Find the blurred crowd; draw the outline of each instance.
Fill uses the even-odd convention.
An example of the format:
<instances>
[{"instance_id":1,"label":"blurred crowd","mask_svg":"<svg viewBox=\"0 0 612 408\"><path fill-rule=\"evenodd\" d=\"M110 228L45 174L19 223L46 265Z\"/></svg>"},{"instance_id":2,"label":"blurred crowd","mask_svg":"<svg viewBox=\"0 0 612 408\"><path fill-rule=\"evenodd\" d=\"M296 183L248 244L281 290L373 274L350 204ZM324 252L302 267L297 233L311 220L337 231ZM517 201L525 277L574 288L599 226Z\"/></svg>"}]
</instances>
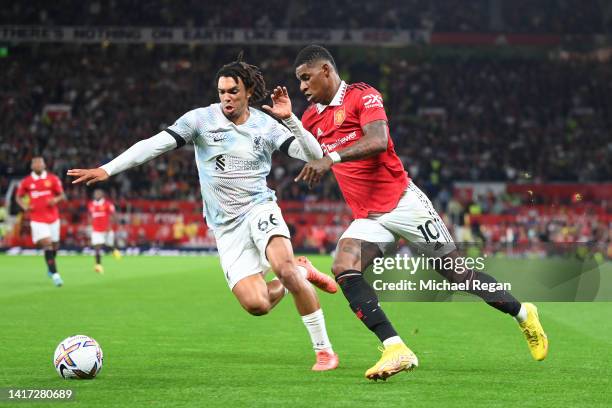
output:
<instances>
[{"instance_id":1,"label":"blurred crowd","mask_svg":"<svg viewBox=\"0 0 612 408\"><path fill-rule=\"evenodd\" d=\"M612 68L609 62L560 61L547 58L429 57L379 59L369 53L357 60L343 50L333 50L343 78L350 82L365 81L380 89L384 97L392 138L408 172L442 212L453 214L453 186L456 181L547 182L558 181L589 182L612 181L612 98ZM0 59L0 67L5 79L0 86L0 196L4 196L11 182L28 174L30 157L43 154L51 171L61 176L70 199L83 199L91 194L86 188L72 186L65 174L68 168L96 167L106 162L138 140L152 136L174 122L185 111L217 101L216 90L212 80L219 65L232 60L244 48L247 60L262 67L269 88L278 84L288 85L295 113L301 113L306 107L291 65L298 49L274 47L219 47L67 46L12 48L9 57ZM200 196L192 149L187 146L113 178L104 186L112 199L174 199L198 201ZM310 202L342 199L331 173L313 189L292 181L304 163L276 154L268 183L280 199ZM500 197L479 202L481 214L504 214L507 209L524 203L523 199ZM330 246L344 221L334 231L315 231L305 237ZM474 203L460 201L460 212L469 212ZM516 237L534 232L516 231Z\"/></svg>"},{"instance_id":2,"label":"blurred crowd","mask_svg":"<svg viewBox=\"0 0 612 408\"><path fill-rule=\"evenodd\" d=\"M341 54L337 59L346 81L365 81L378 88L383 94L396 149L410 175L433 198L456 181L576 181L580 182L612 180L612 98L612 68L610 63L555 61L543 58L533 59L454 58L415 60L396 58L387 62L368 57L366 61L343 61ZM11 57L0 59L5 79L0 85L0 127L4 129L0 147L0 192L6 191L10 179L26 175L32 155L42 154L53 171L64 177L70 194L80 198L85 190L69 188L65 173L68 168L100 166L138 140L152 136L174 122L185 111L217 101L215 86L211 81L222 62L232 61L241 49L229 47L169 50L131 46L106 48L68 47L44 49L13 49ZM188 146L115 178L108 186L114 197L184 199L198 197L197 177L191 151ZM293 72L292 58L296 50L284 48L247 48L247 59L262 66L269 88L280 83L289 87L295 113L301 113L307 107ZM303 163L277 155L269 180L281 199L303 200L320 198L335 199L341 196L331 175L312 190L291 180Z\"/></svg>"},{"instance_id":3,"label":"blurred crowd","mask_svg":"<svg viewBox=\"0 0 612 408\"><path fill-rule=\"evenodd\" d=\"M609 136L612 125L612 63L564 62L535 59L491 60L457 59L441 61L412 63L400 60L380 68L387 83L382 85L390 112L392 135L412 177L419 179L430 191L453 180L538 181L600 181L612 179L612 141Z\"/></svg>"},{"instance_id":4,"label":"blurred crowd","mask_svg":"<svg viewBox=\"0 0 612 408\"><path fill-rule=\"evenodd\" d=\"M58 0L51 2L40 0L31 0L11 3L0 9L0 24L15 24L121 26L163 26L229 28L337 28L425 29L443 32L484 32L497 31L531 33L577 33L584 34L609 32L612 28L612 5L606 1L552 0L378 0L359 2L348 0L329 1L268 0L263 8L260 3L235 0L220 2L150 0L145 2L134 0L95 0L84 2L76 2L72 0Z\"/></svg>"}]
</instances>

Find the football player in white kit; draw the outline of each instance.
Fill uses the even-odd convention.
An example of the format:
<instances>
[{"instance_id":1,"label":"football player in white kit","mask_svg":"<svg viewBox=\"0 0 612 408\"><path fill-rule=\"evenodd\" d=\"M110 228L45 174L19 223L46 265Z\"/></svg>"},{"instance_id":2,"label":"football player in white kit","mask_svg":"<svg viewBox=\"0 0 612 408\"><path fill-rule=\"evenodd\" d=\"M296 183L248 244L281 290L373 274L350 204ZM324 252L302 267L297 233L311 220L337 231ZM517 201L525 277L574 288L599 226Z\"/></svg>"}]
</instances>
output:
<instances>
[{"instance_id":1,"label":"football player in white kit","mask_svg":"<svg viewBox=\"0 0 612 408\"><path fill-rule=\"evenodd\" d=\"M152 159L163 153L190 143L194 145L195 154L207 225L214 231L221 263L228 285L244 309L255 316L267 314L287 293L292 293L297 309L310 335L316 355L315 371L331 370L338 366L338 356L333 350L327 334L324 318L315 290L308 281L330 293L337 292L337 286L332 278L319 272L304 257L294 258L289 232L276 201L275 193L266 185L266 176L270 173L272 152L280 150L292 157L305 161L321 158L323 153L316 139L302 127L300 120L291 111L291 104L286 88L277 87L272 94L272 107L265 105L261 107L280 120L282 124L269 115L251 106L267 98L264 79L259 68L241 61L237 61L227 64L218 71L216 79L220 103L192 110L182 116L171 126L151 138L139 141L109 163L94 169L70 169L67 174L76 178L72 184L84 182L88 185L105 180L111 176ZM266 283L263 275L271 269L278 278Z\"/></svg>"}]
</instances>

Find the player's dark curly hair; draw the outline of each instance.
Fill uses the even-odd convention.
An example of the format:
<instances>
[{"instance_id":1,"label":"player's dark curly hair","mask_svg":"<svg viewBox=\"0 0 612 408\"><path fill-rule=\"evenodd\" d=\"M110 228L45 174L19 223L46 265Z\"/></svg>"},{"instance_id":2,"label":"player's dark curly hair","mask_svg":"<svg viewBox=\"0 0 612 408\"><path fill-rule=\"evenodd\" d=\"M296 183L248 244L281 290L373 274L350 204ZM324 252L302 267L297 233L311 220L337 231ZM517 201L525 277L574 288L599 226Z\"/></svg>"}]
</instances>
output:
<instances>
[{"instance_id":1,"label":"player's dark curly hair","mask_svg":"<svg viewBox=\"0 0 612 408\"><path fill-rule=\"evenodd\" d=\"M329 62L337 72L337 68L334 60L330 52L325 48L321 46L315 44L311 44L303 48L298 54L294 62L294 69L303 64L309 64L316 61L321 61L321 60Z\"/></svg>"},{"instance_id":2,"label":"player's dark curly hair","mask_svg":"<svg viewBox=\"0 0 612 408\"><path fill-rule=\"evenodd\" d=\"M262 102L268 95L268 91L261 70L257 66L249 64L243 61L243 52L240 52L236 60L225 65L220 68L215 77L215 87L220 77L232 77L237 83L239 77L242 81L247 89L251 89L253 93L249 100L249 104L257 104Z\"/></svg>"}]
</instances>

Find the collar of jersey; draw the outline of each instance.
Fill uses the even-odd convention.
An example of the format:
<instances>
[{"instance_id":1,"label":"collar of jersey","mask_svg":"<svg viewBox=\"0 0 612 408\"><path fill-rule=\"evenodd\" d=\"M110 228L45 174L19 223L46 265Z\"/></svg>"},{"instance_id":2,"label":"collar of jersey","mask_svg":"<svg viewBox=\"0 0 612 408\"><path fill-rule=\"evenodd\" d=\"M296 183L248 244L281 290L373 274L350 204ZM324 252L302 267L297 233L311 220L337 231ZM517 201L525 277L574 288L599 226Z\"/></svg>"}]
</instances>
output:
<instances>
[{"instance_id":1,"label":"collar of jersey","mask_svg":"<svg viewBox=\"0 0 612 408\"><path fill-rule=\"evenodd\" d=\"M325 105L318 103L316 105L317 112L320 114L327 106L340 106L343 102L346 91L347 85L345 81L341 81L340 87L339 88L331 102L330 101L329 105Z\"/></svg>"},{"instance_id":2,"label":"collar of jersey","mask_svg":"<svg viewBox=\"0 0 612 408\"><path fill-rule=\"evenodd\" d=\"M95 200L94 198L94 203L97 205L103 204L105 200L106 199L102 198L98 200Z\"/></svg>"},{"instance_id":3,"label":"collar of jersey","mask_svg":"<svg viewBox=\"0 0 612 408\"><path fill-rule=\"evenodd\" d=\"M31 172L31 176L34 180L45 179L47 178L47 172L45 171L43 171L39 177L35 172Z\"/></svg>"}]
</instances>

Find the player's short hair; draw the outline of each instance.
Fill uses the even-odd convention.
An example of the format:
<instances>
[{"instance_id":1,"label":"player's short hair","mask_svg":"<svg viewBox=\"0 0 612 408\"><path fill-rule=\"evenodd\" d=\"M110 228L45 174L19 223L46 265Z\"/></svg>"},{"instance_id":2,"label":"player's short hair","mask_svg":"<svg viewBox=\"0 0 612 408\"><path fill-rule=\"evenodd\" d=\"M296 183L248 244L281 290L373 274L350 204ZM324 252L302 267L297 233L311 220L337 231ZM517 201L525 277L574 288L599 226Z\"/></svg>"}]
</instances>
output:
<instances>
[{"instance_id":1,"label":"player's short hair","mask_svg":"<svg viewBox=\"0 0 612 408\"><path fill-rule=\"evenodd\" d=\"M318 61L326 61L330 63L337 72L337 68L335 62L330 52L325 48L321 46L315 44L311 44L303 48L298 54L294 62L294 69L301 65L305 64L309 64Z\"/></svg>"},{"instance_id":2,"label":"player's short hair","mask_svg":"<svg viewBox=\"0 0 612 408\"><path fill-rule=\"evenodd\" d=\"M215 87L220 77L232 77L237 83L239 78L241 79L247 89L252 89L253 93L249 101L250 104L262 102L267 97L268 93L262 72L259 67L247 63L243 61L243 54L241 51L236 60L225 65L220 68L215 77Z\"/></svg>"}]
</instances>

